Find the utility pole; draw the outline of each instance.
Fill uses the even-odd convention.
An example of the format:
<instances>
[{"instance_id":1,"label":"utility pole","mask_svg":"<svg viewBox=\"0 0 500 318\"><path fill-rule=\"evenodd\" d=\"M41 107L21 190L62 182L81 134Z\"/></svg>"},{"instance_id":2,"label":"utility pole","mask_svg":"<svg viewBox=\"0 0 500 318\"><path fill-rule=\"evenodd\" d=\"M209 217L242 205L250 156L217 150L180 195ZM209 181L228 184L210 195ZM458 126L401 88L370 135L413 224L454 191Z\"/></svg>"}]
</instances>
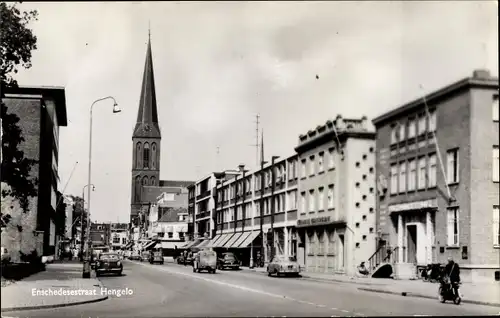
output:
<instances>
[{"instance_id":1,"label":"utility pole","mask_svg":"<svg viewBox=\"0 0 500 318\"><path fill-rule=\"evenodd\" d=\"M256 127L256 136L255 134L256 142L255 146L256 148L256 165L259 166L259 132L260 116L258 113L256 116L256 123L255 121Z\"/></svg>"}]
</instances>

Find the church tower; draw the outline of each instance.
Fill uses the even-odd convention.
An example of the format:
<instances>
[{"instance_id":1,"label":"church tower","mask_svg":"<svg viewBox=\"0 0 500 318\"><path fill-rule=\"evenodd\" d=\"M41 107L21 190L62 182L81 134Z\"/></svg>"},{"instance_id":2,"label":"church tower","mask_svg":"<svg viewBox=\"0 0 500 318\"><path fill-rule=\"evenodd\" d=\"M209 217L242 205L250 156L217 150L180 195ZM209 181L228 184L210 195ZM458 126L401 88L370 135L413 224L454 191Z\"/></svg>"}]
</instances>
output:
<instances>
[{"instance_id":1,"label":"church tower","mask_svg":"<svg viewBox=\"0 0 500 318\"><path fill-rule=\"evenodd\" d=\"M161 135L158 119L158 115L156 99L153 66L151 44L150 36L148 41L144 71L141 90L137 120L132 136L133 147L132 152L133 156L132 165L131 190L131 207L130 222L132 223L138 214L143 203L141 200L142 186L148 185L159 186L160 169Z\"/></svg>"}]
</instances>

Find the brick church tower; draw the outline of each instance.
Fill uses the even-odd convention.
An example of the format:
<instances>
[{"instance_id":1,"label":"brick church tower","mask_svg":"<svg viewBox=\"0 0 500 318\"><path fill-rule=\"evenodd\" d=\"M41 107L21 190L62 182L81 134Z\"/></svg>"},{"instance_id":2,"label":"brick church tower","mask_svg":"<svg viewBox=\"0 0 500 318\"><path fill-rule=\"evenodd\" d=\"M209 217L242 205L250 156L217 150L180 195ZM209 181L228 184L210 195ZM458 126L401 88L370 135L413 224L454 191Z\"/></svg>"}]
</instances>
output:
<instances>
[{"instance_id":1,"label":"brick church tower","mask_svg":"<svg viewBox=\"0 0 500 318\"><path fill-rule=\"evenodd\" d=\"M149 37L147 48L145 64L140 97L137 121L132 135L133 147L132 151L133 155L132 165L131 188L131 207L130 222L133 222L140 210L142 205L147 203L141 199L143 186L159 186L160 182L160 165L161 133L158 121L158 114L156 98L154 77L151 44L151 40Z\"/></svg>"}]
</instances>

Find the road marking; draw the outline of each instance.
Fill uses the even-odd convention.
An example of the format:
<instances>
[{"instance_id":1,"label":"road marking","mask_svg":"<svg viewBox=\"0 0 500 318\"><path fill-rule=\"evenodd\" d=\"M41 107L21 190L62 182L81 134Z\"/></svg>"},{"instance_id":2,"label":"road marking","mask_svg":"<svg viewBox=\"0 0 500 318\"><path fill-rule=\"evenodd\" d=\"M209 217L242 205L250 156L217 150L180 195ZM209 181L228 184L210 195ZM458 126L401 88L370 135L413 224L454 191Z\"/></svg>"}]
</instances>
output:
<instances>
[{"instance_id":1,"label":"road marking","mask_svg":"<svg viewBox=\"0 0 500 318\"><path fill-rule=\"evenodd\" d=\"M284 295L280 295L272 293L266 292L262 290L255 289L238 285L233 284L204 277L191 274L168 269L167 267L156 267L149 264L135 263L139 265L157 269L163 271L173 274L183 275L184 276L209 282L246 291L264 295L271 297L289 300L314 306L321 307L325 307L327 306L317 304L310 302L297 299ZM340 310L345 313L349 313L349 311L345 310ZM353 312L353 314L362 316L361 314ZM330 308L333 310L338 310L340 309L336 309Z\"/></svg>"}]
</instances>

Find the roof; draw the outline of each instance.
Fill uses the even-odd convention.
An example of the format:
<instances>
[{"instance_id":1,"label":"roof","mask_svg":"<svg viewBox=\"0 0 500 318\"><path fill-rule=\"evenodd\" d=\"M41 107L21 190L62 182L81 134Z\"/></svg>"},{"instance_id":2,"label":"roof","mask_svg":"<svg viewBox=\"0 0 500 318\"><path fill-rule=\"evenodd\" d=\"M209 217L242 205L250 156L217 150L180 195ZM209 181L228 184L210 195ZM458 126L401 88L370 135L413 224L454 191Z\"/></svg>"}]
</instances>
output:
<instances>
[{"instance_id":1,"label":"roof","mask_svg":"<svg viewBox=\"0 0 500 318\"><path fill-rule=\"evenodd\" d=\"M487 88L498 89L499 85L499 81L498 77L491 77L488 70L477 70L473 72L472 77L468 77L451 84L403 105L381 115L372 120L373 124L379 126L383 124L386 121L392 118L403 114L416 108L424 106L424 98L428 104L436 103L445 98L458 93L466 89L475 88Z\"/></svg>"},{"instance_id":2,"label":"roof","mask_svg":"<svg viewBox=\"0 0 500 318\"><path fill-rule=\"evenodd\" d=\"M67 114L65 92L65 88L60 86L21 86L16 87L7 87L5 90L5 94L14 94L37 95L42 95L44 99L54 99L57 119L59 126L67 126Z\"/></svg>"},{"instance_id":3,"label":"roof","mask_svg":"<svg viewBox=\"0 0 500 318\"><path fill-rule=\"evenodd\" d=\"M163 187L184 187L186 188L191 185L195 183L194 181L188 181L170 180L160 180L159 185Z\"/></svg>"},{"instance_id":4,"label":"roof","mask_svg":"<svg viewBox=\"0 0 500 318\"><path fill-rule=\"evenodd\" d=\"M168 208L164 208L161 210L162 214L159 218L157 222L179 222L179 215L182 214L187 214L187 208L179 207L180 208L170 207L166 207Z\"/></svg>"},{"instance_id":5,"label":"roof","mask_svg":"<svg viewBox=\"0 0 500 318\"><path fill-rule=\"evenodd\" d=\"M141 201L146 204L149 203L156 203L158 198L163 192L170 193L180 194L182 191L182 189L178 187L176 188L169 187L155 186L143 186L142 189L142 194Z\"/></svg>"},{"instance_id":6,"label":"roof","mask_svg":"<svg viewBox=\"0 0 500 318\"><path fill-rule=\"evenodd\" d=\"M137 120L134 130L133 137L161 137L161 134L158 121L158 116L153 67L153 63L151 45L151 41L149 38L147 49L141 90Z\"/></svg>"}]
</instances>

